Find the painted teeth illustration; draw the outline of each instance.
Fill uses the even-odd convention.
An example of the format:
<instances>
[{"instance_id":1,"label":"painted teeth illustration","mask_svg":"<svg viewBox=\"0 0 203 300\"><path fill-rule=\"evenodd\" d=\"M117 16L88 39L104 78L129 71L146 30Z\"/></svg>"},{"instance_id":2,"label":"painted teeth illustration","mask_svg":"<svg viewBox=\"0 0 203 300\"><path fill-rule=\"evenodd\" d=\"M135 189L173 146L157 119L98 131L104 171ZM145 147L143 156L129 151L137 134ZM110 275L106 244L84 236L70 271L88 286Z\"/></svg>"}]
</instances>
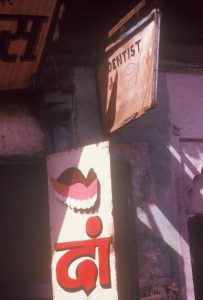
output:
<instances>
[{"instance_id":1,"label":"painted teeth illustration","mask_svg":"<svg viewBox=\"0 0 203 300\"><path fill-rule=\"evenodd\" d=\"M66 170L61 174L57 180L51 178L52 186L53 184L55 194L57 199L65 204L72 209L81 210L88 210L94 207L98 197L98 187L99 185L97 176L93 169L90 169L88 174L86 178L78 168L73 167Z\"/></svg>"},{"instance_id":2,"label":"painted teeth illustration","mask_svg":"<svg viewBox=\"0 0 203 300\"><path fill-rule=\"evenodd\" d=\"M138 68L139 65L134 63L131 63L126 66L126 68L120 74L121 79L121 83L123 87L123 88L127 90L132 89L135 84L134 79L137 78Z\"/></svg>"}]
</instances>

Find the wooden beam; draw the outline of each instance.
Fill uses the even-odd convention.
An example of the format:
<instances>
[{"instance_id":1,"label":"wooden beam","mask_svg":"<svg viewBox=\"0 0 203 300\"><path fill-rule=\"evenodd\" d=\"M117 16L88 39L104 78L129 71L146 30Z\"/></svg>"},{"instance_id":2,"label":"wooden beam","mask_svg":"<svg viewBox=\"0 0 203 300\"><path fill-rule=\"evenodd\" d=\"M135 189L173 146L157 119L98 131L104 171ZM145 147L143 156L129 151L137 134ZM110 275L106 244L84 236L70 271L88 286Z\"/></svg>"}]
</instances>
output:
<instances>
[{"instance_id":1,"label":"wooden beam","mask_svg":"<svg viewBox=\"0 0 203 300\"><path fill-rule=\"evenodd\" d=\"M131 18L147 3L145 2L147 1L143 0L137 4L130 12L115 25L108 33L108 38L109 38L117 31Z\"/></svg>"}]
</instances>

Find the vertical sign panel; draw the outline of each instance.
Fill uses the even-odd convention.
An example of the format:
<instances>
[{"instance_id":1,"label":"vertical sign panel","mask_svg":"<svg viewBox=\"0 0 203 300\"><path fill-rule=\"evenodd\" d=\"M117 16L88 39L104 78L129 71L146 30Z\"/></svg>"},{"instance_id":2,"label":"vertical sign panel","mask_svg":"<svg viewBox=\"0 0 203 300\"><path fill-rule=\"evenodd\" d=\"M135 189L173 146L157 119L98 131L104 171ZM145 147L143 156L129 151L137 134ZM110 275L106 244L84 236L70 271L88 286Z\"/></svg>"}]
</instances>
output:
<instances>
[{"instance_id":1,"label":"vertical sign panel","mask_svg":"<svg viewBox=\"0 0 203 300\"><path fill-rule=\"evenodd\" d=\"M159 22L160 17L158 11L153 11L149 16L144 19L120 38L115 45L111 47L107 54L107 56L99 66L98 69L98 80L101 106L104 129L107 133L112 132L121 127L133 119L143 115L146 111L155 106L156 100L157 78L158 66Z\"/></svg>"},{"instance_id":2,"label":"vertical sign panel","mask_svg":"<svg viewBox=\"0 0 203 300\"><path fill-rule=\"evenodd\" d=\"M0 79L0 90L19 89L23 89L28 88L31 84L32 75L36 73L45 44L52 17L56 6L57 0L16 0L12 1L0 1Z\"/></svg>"},{"instance_id":3,"label":"vertical sign panel","mask_svg":"<svg viewBox=\"0 0 203 300\"><path fill-rule=\"evenodd\" d=\"M117 300L116 275L114 246L113 248L114 230L112 211L112 199L110 169L109 148L107 141L102 143L88 146L79 149L51 155L48 158L47 164L48 168L48 179L50 214L51 242L52 246L52 276L54 300L82 300L84 299Z\"/></svg>"}]
</instances>

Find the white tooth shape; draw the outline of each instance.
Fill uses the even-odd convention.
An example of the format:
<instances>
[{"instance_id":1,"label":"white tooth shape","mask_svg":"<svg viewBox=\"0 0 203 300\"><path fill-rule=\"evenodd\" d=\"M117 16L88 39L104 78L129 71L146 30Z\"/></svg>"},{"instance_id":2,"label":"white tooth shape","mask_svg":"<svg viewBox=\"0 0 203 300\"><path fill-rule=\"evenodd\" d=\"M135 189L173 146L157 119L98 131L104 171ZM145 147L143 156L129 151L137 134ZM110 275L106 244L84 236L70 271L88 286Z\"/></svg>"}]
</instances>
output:
<instances>
[{"instance_id":1,"label":"white tooth shape","mask_svg":"<svg viewBox=\"0 0 203 300\"><path fill-rule=\"evenodd\" d=\"M89 199L88 199L85 201L86 205L86 209L90 208L89 207Z\"/></svg>"},{"instance_id":2,"label":"white tooth shape","mask_svg":"<svg viewBox=\"0 0 203 300\"><path fill-rule=\"evenodd\" d=\"M91 206L91 203L89 197L86 203L87 203L87 208L88 210Z\"/></svg>"},{"instance_id":3,"label":"white tooth shape","mask_svg":"<svg viewBox=\"0 0 203 300\"><path fill-rule=\"evenodd\" d=\"M72 205L72 199L70 198L69 197L68 202L69 207L73 206Z\"/></svg>"},{"instance_id":4,"label":"white tooth shape","mask_svg":"<svg viewBox=\"0 0 203 300\"><path fill-rule=\"evenodd\" d=\"M58 200L64 203L69 207L73 209L75 208L78 209L89 209L94 206L97 199L97 194L95 194L92 198L84 199L75 199L70 197L66 197L62 195L58 194L55 190L55 195Z\"/></svg>"},{"instance_id":5,"label":"white tooth shape","mask_svg":"<svg viewBox=\"0 0 203 300\"><path fill-rule=\"evenodd\" d=\"M73 210L75 208L74 199L71 199L70 204L70 206Z\"/></svg>"},{"instance_id":6,"label":"white tooth shape","mask_svg":"<svg viewBox=\"0 0 203 300\"><path fill-rule=\"evenodd\" d=\"M77 201L74 199L73 198L74 202L74 208L79 209L79 201L77 199Z\"/></svg>"},{"instance_id":7,"label":"white tooth shape","mask_svg":"<svg viewBox=\"0 0 203 300\"><path fill-rule=\"evenodd\" d=\"M91 208L92 206L92 202L90 197L88 200L88 208Z\"/></svg>"},{"instance_id":8,"label":"white tooth shape","mask_svg":"<svg viewBox=\"0 0 203 300\"><path fill-rule=\"evenodd\" d=\"M80 209L81 206L80 201L81 200L77 200L76 202L75 200L75 207L78 209Z\"/></svg>"},{"instance_id":9,"label":"white tooth shape","mask_svg":"<svg viewBox=\"0 0 203 300\"><path fill-rule=\"evenodd\" d=\"M86 209L86 204L84 200L82 200L81 203L81 209Z\"/></svg>"},{"instance_id":10,"label":"white tooth shape","mask_svg":"<svg viewBox=\"0 0 203 300\"><path fill-rule=\"evenodd\" d=\"M71 198L69 197L67 197L66 200L67 205L70 206L71 202Z\"/></svg>"}]
</instances>

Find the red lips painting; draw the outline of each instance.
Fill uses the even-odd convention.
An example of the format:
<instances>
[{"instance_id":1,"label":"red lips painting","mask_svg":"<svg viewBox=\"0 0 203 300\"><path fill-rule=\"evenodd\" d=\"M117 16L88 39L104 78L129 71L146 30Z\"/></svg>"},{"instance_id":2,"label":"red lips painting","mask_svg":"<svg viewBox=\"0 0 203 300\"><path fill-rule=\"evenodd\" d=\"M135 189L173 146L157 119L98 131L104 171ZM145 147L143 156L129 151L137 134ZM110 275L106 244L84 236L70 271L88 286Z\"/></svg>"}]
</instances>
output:
<instances>
[{"instance_id":1,"label":"red lips painting","mask_svg":"<svg viewBox=\"0 0 203 300\"><path fill-rule=\"evenodd\" d=\"M65 204L72 209L79 210L89 210L93 209L97 201L99 192L99 182L96 174L91 167L86 178L79 169L75 167L71 167L64 171L56 180L52 178L51 180L57 199Z\"/></svg>"}]
</instances>

